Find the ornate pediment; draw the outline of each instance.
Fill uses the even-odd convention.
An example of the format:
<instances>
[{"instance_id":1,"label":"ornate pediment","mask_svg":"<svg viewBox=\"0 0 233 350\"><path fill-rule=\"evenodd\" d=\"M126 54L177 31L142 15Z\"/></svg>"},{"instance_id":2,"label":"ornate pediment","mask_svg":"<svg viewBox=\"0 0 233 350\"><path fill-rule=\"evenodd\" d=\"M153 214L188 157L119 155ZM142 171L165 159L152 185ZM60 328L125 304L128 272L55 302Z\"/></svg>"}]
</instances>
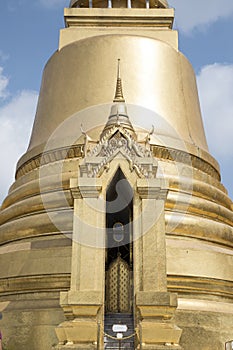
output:
<instances>
[{"instance_id":1,"label":"ornate pediment","mask_svg":"<svg viewBox=\"0 0 233 350\"><path fill-rule=\"evenodd\" d=\"M115 158L123 158L127 160L129 164L130 171L135 171L140 178L155 178L157 169L157 163L153 157L150 148L149 139L142 145L135 141L129 132L125 128L120 125L115 125L104 134L97 145L91 152L87 152L80 166L80 177L100 177L102 173L110 168L111 161ZM89 146L85 143L87 148Z\"/></svg>"},{"instance_id":2,"label":"ornate pediment","mask_svg":"<svg viewBox=\"0 0 233 350\"><path fill-rule=\"evenodd\" d=\"M128 161L130 171L135 171L140 178L155 178L157 170L157 161L153 158L150 146L150 136L154 130L152 127L152 132L149 132L144 143L140 144L136 141L136 134L127 114L127 108L124 99L120 74L120 59L118 59L117 79L115 96L111 110L110 115L101 135L98 144L91 150L89 150L88 143L90 139L81 127L82 134L84 135L84 145L83 150L84 158L80 166L80 177L100 177L102 173L110 168L111 161L115 158L122 158Z\"/></svg>"}]
</instances>

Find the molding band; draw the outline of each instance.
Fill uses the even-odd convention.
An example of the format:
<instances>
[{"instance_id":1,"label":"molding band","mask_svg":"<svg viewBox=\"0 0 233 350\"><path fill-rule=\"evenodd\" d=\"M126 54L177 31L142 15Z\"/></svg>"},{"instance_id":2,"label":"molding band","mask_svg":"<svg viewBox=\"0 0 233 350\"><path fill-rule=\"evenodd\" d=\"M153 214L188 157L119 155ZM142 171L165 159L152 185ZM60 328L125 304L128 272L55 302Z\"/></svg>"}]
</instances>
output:
<instances>
[{"instance_id":1,"label":"molding band","mask_svg":"<svg viewBox=\"0 0 233 350\"><path fill-rule=\"evenodd\" d=\"M170 148L166 148L162 146L151 145L152 154L156 158L173 161L186 164L204 172L219 181L221 180L219 172L215 168L215 167L208 162L196 156L186 152L179 150ZM69 147L48 151L42 154L42 153L26 162L19 167L16 172L16 180L22 176L35 169L40 167L41 165L45 165L50 163L67 159L78 158L83 158L83 144L75 145Z\"/></svg>"}]
</instances>

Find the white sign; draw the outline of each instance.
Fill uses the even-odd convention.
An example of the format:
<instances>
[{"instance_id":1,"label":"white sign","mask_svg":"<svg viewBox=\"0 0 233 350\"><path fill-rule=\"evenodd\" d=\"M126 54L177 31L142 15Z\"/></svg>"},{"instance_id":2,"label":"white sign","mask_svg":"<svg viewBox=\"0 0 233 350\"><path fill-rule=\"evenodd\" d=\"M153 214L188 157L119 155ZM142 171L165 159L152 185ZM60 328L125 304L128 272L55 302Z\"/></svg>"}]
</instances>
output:
<instances>
[{"instance_id":1,"label":"white sign","mask_svg":"<svg viewBox=\"0 0 233 350\"><path fill-rule=\"evenodd\" d=\"M115 325L113 325L112 328L113 332L117 332L115 333L122 332L127 332L128 328L127 325L117 324Z\"/></svg>"}]
</instances>

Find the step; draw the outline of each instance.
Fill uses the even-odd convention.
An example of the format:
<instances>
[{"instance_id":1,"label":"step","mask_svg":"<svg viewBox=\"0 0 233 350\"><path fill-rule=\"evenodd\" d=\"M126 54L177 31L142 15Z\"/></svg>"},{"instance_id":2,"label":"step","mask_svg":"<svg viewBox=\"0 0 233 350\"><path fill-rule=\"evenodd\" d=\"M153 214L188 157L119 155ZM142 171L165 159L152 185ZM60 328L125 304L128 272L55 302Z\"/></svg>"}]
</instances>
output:
<instances>
[{"instance_id":1,"label":"step","mask_svg":"<svg viewBox=\"0 0 233 350\"><path fill-rule=\"evenodd\" d=\"M122 332L123 334L123 338L120 342L116 339L112 339L106 336L104 338L104 349L107 350L117 350L121 349L128 350L134 350L134 337L128 339L124 339L124 337L127 337L133 335L135 331L134 330L134 321L133 316L132 314L128 314L110 313L112 314L107 314L105 315L104 324L104 332L109 335L112 336L116 337L117 333L112 331L112 326L118 324L127 325L127 330L126 332Z\"/></svg>"},{"instance_id":2,"label":"step","mask_svg":"<svg viewBox=\"0 0 233 350\"><path fill-rule=\"evenodd\" d=\"M115 343L117 342L113 343L105 343L104 349L105 348L109 348L107 349L114 348L119 348L119 342ZM126 348L126 347L130 349L134 349L134 343L121 343L120 346L122 348Z\"/></svg>"}]
</instances>

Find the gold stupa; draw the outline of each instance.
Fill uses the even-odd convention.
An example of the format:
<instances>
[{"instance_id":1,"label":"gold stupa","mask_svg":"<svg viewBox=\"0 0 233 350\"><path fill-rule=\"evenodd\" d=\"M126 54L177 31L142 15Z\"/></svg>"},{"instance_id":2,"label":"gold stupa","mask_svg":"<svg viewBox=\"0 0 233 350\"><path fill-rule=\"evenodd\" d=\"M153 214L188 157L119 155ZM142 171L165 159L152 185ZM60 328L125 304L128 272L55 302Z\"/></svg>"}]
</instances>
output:
<instances>
[{"instance_id":1,"label":"gold stupa","mask_svg":"<svg viewBox=\"0 0 233 350\"><path fill-rule=\"evenodd\" d=\"M0 325L6 349L40 350L115 349L120 348L158 350L223 350L226 342L233 338L233 294L232 203L221 181L218 163L209 153L202 122L195 77L191 64L178 49L178 33L173 29L174 11L165 0L73 0L64 12L66 28L60 31L59 48L49 60L44 70L36 115L28 150L18 162L15 181L2 205L0 215Z\"/></svg>"}]
</instances>

